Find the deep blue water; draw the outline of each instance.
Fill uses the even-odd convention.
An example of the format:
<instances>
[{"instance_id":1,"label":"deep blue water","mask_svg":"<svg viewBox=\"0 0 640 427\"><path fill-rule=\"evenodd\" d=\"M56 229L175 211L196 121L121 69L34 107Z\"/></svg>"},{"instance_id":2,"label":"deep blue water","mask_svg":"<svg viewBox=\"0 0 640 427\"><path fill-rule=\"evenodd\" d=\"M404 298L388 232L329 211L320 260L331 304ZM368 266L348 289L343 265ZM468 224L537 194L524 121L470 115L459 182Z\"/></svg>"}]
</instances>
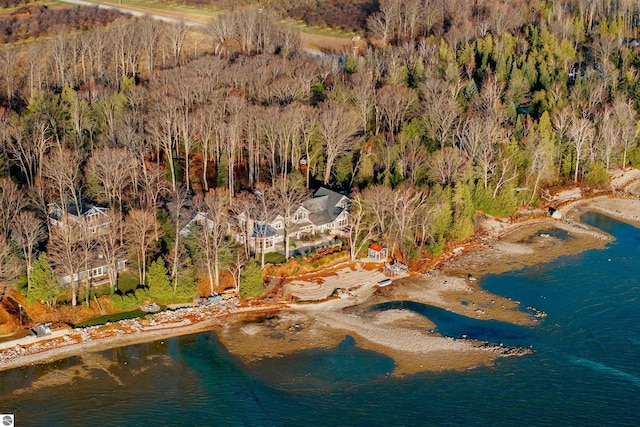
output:
<instances>
[{"instance_id":1,"label":"deep blue water","mask_svg":"<svg viewBox=\"0 0 640 427\"><path fill-rule=\"evenodd\" d=\"M100 370L92 371L93 379L77 379L70 385L30 389L30 385L42 375L71 370L78 364L77 358L0 373L0 413L15 413L18 426L145 426L154 425L199 426L215 425L224 426L433 426L446 425L513 426L640 426L640 230L600 215L588 214L583 219L617 237L605 250L595 250L515 272L483 278L480 284L489 291L521 301L523 306L533 306L549 314L539 327L524 328L497 322L482 322L416 303L393 303L433 318L440 333L450 336L464 336L513 345L534 346L534 355L500 360L495 366L457 372L418 375L401 378L389 376L394 363L385 356L356 348L349 336L335 349L310 351L246 365L229 355L212 332L104 351L101 355L118 363L110 370L122 380L122 386Z\"/></svg>"}]
</instances>

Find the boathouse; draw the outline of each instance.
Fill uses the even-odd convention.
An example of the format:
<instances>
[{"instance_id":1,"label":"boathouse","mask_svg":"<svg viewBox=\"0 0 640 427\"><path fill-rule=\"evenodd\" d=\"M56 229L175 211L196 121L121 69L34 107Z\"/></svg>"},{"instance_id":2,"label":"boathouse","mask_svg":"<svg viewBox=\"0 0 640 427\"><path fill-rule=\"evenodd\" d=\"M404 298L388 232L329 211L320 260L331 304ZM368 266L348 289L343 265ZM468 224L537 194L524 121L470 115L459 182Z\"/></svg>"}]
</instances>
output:
<instances>
[{"instance_id":1,"label":"boathouse","mask_svg":"<svg viewBox=\"0 0 640 427\"><path fill-rule=\"evenodd\" d=\"M377 260L382 260L386 259L387 255L387 248L381 246L376 244L371 244L368 248L368 257Z\"/></svg>"}]
</instances>

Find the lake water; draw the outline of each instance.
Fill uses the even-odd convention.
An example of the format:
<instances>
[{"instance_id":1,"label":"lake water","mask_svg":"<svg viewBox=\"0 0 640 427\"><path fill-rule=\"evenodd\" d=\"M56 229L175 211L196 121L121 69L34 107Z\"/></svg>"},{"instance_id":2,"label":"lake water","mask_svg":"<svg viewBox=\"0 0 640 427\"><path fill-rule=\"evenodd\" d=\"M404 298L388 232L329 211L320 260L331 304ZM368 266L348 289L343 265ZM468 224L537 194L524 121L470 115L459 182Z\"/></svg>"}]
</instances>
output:
<instances>
[{"instance_id":1,"label":"lake water","mask_svg":"<svg viewBox=\"0 0 640 427\"><path fill-rule=\"evenodd\" d=\"M39 387L38 380L76 372L80 359L72 358L46 365L0 372L0 413L15 413L17 426L301 426L441 426L515 426L634 426L640 424L640 230L600 215L588 214L582 219L613 234L617 239L604 250L594 250L516 272L483 278L481 285L489 291L521 301L524 306L533 306L549 314L539 327L523 328L496 322L481 322L415 303L393 303L432 317L439 332L449 336L466 336L500 343L533 346L534 355L499 360L495 366L457 372L416 375L402 378L390 377L394 362L385 356L356 348L349 336L335 349L310 351L275 359L262 360L247 366L226 352L213 332L109 350L98 355L114 363L108 372L92 368L90 378L78 378L68 385Z\"/></svg>"}]
</instances>

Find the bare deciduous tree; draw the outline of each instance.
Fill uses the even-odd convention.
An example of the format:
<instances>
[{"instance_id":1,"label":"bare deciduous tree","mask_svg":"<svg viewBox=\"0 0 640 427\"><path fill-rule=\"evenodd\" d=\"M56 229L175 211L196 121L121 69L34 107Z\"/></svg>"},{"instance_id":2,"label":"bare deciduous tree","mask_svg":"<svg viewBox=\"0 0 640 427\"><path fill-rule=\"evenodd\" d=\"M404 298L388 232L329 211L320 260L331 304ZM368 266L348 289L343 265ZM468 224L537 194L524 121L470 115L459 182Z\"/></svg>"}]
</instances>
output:
<instances>
[{"instance_id":1,"label":"bare deciduous tree","mask_svg":"<svg viewBox=\"0 0 640 427\"><path fill-rule=\"evenodd\" d=\"M637 120L637 113L630 100L626 102L622 100L618 99L613 102L613 113L615 117L615 121L617 130L617 134L623 149L623 157L622 164L626 168L628 151L632 148L636 141L639 131Z\"/></svg>"},{"instance_id":2,"label":"bare deciduous tree","mask_svg":"<svg viewBox=\"0 0 640 427\"><path fill-rule=\"evenodd\" d=\"M37 256L37 247L40 242L44 240L47 235L45 226L41 220L33 213L29 211L22 211L17 216L13 222L13 229L16 240L20 243L26 266L27 288L28 293L31 288L31 267L34 260Z\"/></svg>"},{"instance_id":3,"label":"bare deciduous tree","mask_svg":"<svg viewBox=\"0 0 640 427\"><path fill-rule=\"evenodd\" d=\"M443 185L450 185L455 183L461 179L468 171L468 159L460 151L457 147L446 146L432 154L428 161L428 174L433 181Z\"/></svg>"},{"instance_id":4,"label":"bare deciduous tree","mask_svg":"<svg viewBox=\"0 0 640 427\"><path fill-rule=\"evenodd\" d=\"M577 183L580 169L580 162L584 154L586 148L595 135L593 124L589 119L583 118L573 119L568 129L568 134L571 144L574 148L576 153L575 163L574 182Z\"/></svg>"},{"instance_id":5,"label":"bare deciduous tree","mask_svg":"<svg viewBox=\"0 0 640 427\"><path fill-rule=\"evenodd\" d=\"M55 76L57 84L61 87L70 82L67 80L68 76L69 60L69 52L70 48L69 37L66 33L60 33L52 41L49 46L51 54L53 76Z\"/></svg>"},{"instance_id":6,"label":"bare deciduous tree","mask_svg":"<svg viewBox=\"0 0 640 427\"><path fill-rule=\"evenodd\" d=\"M87 307L89 307L91 294L93 262L96 255L94 251L97 245L96 237L94 232L87 221L83 221L76 225L79 231L78 246L82 264L81 268L83 272L81 279L82 282L85 286L85 302Z\"/></svg>"},{"instance_id":7,"label":"bare deciduous tree","mask_svg":"<svg viewBox=\"0 0 640 427\"><path fill-rule=\"evenodd\" d=\"M170 190L167 183L162 169L156 164L154 164L145 169L146 173L138 179L141 185L140 200L140 208L149 212L157 212L162 199ZM159 234L157 221L154 221L154 233L156 242L159 238Z\"/></svg>"},{"instance_id":8,"label":"bare deciduous tree","mask_svg":"<svg viewBox=\"0 0 640 427\"><path fill-rule=\"evenodd\" d=\"M606 170L609 171L610 167L611 159L614 154L621 145L617 133L614 114L611 108L607 106L601 115L598 115L598 129L599 139L602 144Z\"/></svg>"},{"instance_id":9,"label":"bare deciduous tree","mask_svg":"<svg viewBox=\"0 0 640 427\"><path fill-rule=\"evenodd\" d=\"M240 251L236 251L236 256L234 260L229 267L229 271L233 278L236 293L240 294L240 276L244 267L247 262L247 257L246 259Z\"/></svg>"},{"instance_id":10,"label":"bare deciduous tree","mask_svg":"<svg viewBox=\"0 0 640 427\"><path fill-rule=\"evenodd\" d=\"M160 21L153 19L145 19L140 21L139 30L139 35L143 51L146 61L148 75L148 79L152 79L155 66L156 57L161 37L163 33L163 25Z\"/></svg>"},{"instance_id":11,"label":"bare deciduous tree","mask_svg":"<svg viewBox=\"0 0 640 427\"><path fill-rule=\"evenodd\" d=\"M400 126L409 116L414 107L417 105L418 100L414 90L400 86L386 85L377 91L375 97L376 123L376 128L386 129L393 137L399 130Z\"/></svg>"},{"instance_id":12,"label":"bare deciduous tree","mask_svg":"<svg viewBox=\"0 0 640 427\"><path fill-rule=\"evenodd\" d=\"M172 100L159 92L155 96L152 102L155 106L154 113L149 122L148 130L155 144L158 158L158 164L160 161L161 149L164 153L164 159L166 164L169 168L171 179L171 187L174 192L177 187L177 174L175 164L175 151L178 138L176 129L177 113Z\"/></svg>"},{"instance_id":13,"label":"bare deciduous tree","mask_svg":"<svg viewBox=\"0 0 640 427\"><path fill-rule=\"evenodd\" d=\"M69 284L71 287L72 305L76 307L78 296L78 283L80 279L79 274L84 262L79 241L81 238L78 228L66 221L60 223L52 229L52 234L47 246L47 253L51 261L58 276L71 278Z\"/></svg>"},{"instance_id":14,"label":"bare deciduous tree","mask_svg":"<svg viewBox=\"0 0 640 427\"><path fill-rule=\"evenodd\" d=\"M19 121L16 115L14 119L9 119L4 128L6 132L4 139L8 156L8 162L18 166L22 172L29 187L33 185L36 179L40 175L44 158L47 151L52 146L52 142L48 132L49 126L47 122L37 115L28 117L23 123Z\"/></svg>"},{"instance_id":15,"label":"bare deciduous tree","mask_svg":"<svg viewBox=\"0 0 640 427\"><path fill-rule=\"evenodd\" d=\"M43 177L49 181L53 191L60 203L61 210L66 214L69 203L73 203L76 211L79 214L81 210L80 195L80 170L78 166L81 162L80 155L74 151L63 149L65 150L55 150L47 156L43 166Z\"/></svg>"},{"instance_id":16,"label":"bare deciduous tree","mask_svg":"<svg viewBox=\"0 0 640 427\"><path fill-rule=\"evenodd\" d=\"M255 220L252 224L248 224L251 235L255 242L255 252L260 252L261 260L261 269L264 269L265 261L266 245L271 229L268 225L277 217L277 212L275 208L275 201L273 198L273 192L265 185L258 185L254 194L256 199Z\"/></svg>"},{"instance_id":17,"label":"bare deciduous tree","mask_svg":"<svg viewBox=\"0 0 640 427\"><path fill-rule=\"evenodd\" d=\"M351 203L349 209L349 222L347 240L348 240L351 260L355 261L358 255L373 237L376 225L375 216L366 210L366 206L361 193L355 193L351 198Z\"/></svg>"},{"instance_id":18,"label":"bare deciduous tree","mask_svg":"<svg viewBox=\"0 0 640 427\"><path fill-rule=\"evenodd\" d=\"M126 247L125 242L122 237L124 233L125 224L122 217L119 213L110 210L107 214L109 218L108 224L101 230L97 237L97 243L99 252L102 256L107 266L107 273L112 295L117 289L118 272L117 265L126 255Z\"/></svg>"},{"instance_id":19,"label":"bare deciduous tree","mask_svg":"<svg viewBox=\"0 0 640 427\"><path fill-rule=\"evenodd\" d=\"M451 144L451 140L453 135L456 122L458 118L459 108L457 102L443 85L443 84L431 81L429 81L420 86L424 97L423 104L425 108L423 118L430 135L438 143L441 148Z\"/></svg>"},{"instance_id":20,"label":"bare deciduous tree","mask_svg":"<svg viewBox=\"0 0 640 427\"><path fill-rule=\"evenodd\" d=\"M1 304L5 296L8 284L18 273L20 269L20 265L11 248L10 244L4 236L0 234L0 304Z\"/></svg>"},{"instance_id":21,"label":"bare deciduous tree","mask_svg":"<svg viewBox=\"0 0 640 427\"><path fill-rule=\"evenodd\" d=\"M204 257L200 259L206 268L208 276L210 295L214 294L214 289L219 285L220 275L220 256L225 244L225 238L228 226L228 216L230 207L228 202L229 198L224 189L212 189L203 197L197 197L194 201L197 210L204 214L206 218L201 224L196 224L196 229L192 231L196 234L197 244L200 252Z\"/></svg>"},{"instance_id":22,"label":"bare deciduous tree","mask_svg":"<svg viewBox=\"0 0 640 427\"><path fill-rule=\"evenodd\" d=\"M510 182L515 181L518 177L518 171L517 166L514 159L506 152L504 151L499 154L500 160L498 163L497 168L498 169L496 174L497 178L492 196L496 198L501 188Z\"/></svg>"},{"instance_id":23,"label":"bare deciduous tree","mask_svg":"<svg viewBox=\"0 0 640 427\"><path fill-rule=\"evenodd\" d=\"M406 260L406 242L415 240L415 236L416 218L427 201L427 193L408 185L404 185L393 191L392 209L393 217L393 232L390 234L394 235L392 253L394 253L397 246L401 256Z\"/></svg>"},{"instance_id":24,"label":"bare deciduous tree","mask_svg":"<svg viewBox=\"0 0 640 427\"><path fill-rule=\"evenodd\" d=\"M179 258L181 246L181 236L183 209L185 206L188 199L188 191L184 188L180 187L171 193L170 198L170 214L171 218L174 223L175 238L174 239L174 247L172 251L171 270L171 278L173 282L173 290L175 295L177 290Z\"/></svg>"},{"instance_id":25,"label":"bare deciduous tree","mask_svg":"<svg viewBox=\"0 0 640 427\"><path fill-rule=\"evenodd\" d=\"M284 224L285 258L288 260L290 252L290 236L294 220L293 215L303 202L309 198L308 192L306 191L302 182L284 177L280 177L275 183L271 190L275 208L283 218Z\"/></svg>"},{"instance_id":26,"label":"bare deciduous tree","mask_svg":"<svg viewBox=\"0 0 640 427\"><path fill-rule=\"evenodd\" d=\"M18 81L19 77L18 72L20 69L20 55L17 47L9 48L6 47L0 50L0 63L2 67L0 71L0 82L4 90L5 98L10 106L12 105L18 88Z\"/></svg>"},{"instance_id":27,"label":"bare deciduous tree","mask_svg":"<svg viewBox=\"0 0 640 427\"><path fill-rule=\"evenodd\" d=\"M9 178L0 178L0 235L8 239L11 228L19 214L26 205L26 201L23 194L15 183Z\"/></svg>"},{"instance_id":28,"label":"bare deciduous tree","mask_svg":"<svg viewBox=\"0 0 640 427\"><path fill-rule=\"evenodd\" d=\"M107 201L110 207L118 210L121 216L123 212L123 199L128 188L133 185L136 165L135 156L128 149L106 148L104 149L96 150L89 160L87 167L88 173L98 180L102 191L102 195Z\"/></svg>"},{"instance_id":29,"label":"bare deciduous tree","mask_svg":"<svg viewBox=\"0 0 640 427\"><path fill-rule=\"evenodd\" d=\"M247 103L244 98L236 96L226 98L225 108L228 113L227 125L223 128L226 132L222 145L227 157L227 165L228 173L227 177L228 185L228 194L231 200L235 194L235 170L241 146L241 140L243 121L242 114L247 105Z\"/></svg>"},{"instance_id":30,"label":"bare deciduous tree","mask_svg":"<svg viewBox=\"0 0 640 427\"><path fill-rule=\"evenodd\" d=\"M202 157L202 178L204 191L209 191L209 186L208 167L210 158L214 158L217 164L219 157L219 149L215 151L216 145L216 141L215 134L218 121L221 120L219 116L221 108L219 108L222 102L221 98L215 97L212 104L208 104L200 108L192 115L193 127L197 136L196 142L198 143Z\"/></svg>"},{"instance_id":31,"label":"bare deciduous tree","mask_svg":"<svg viewBox=\"0 0 640 427\"><path fill-rule=\"evenodd\" d=\"M181 58L185 40L188 34L189 29L184 23L180 22L181 23L170 25L167 27L165 35L173 58L173 64L177 66L181 64Z\"/></svg>"},{"instance_id":32,"label":"bare deciduous tree","mask_svg":"<svg viewBox=\"0 0 640 427\"><path fill-rule=\"evenodd\" d=\"M405 178L415 185L418 181L423 179L426 173L426 162L429 154L427 149L418 136L413 136L403 135L401 132L399 139L399 148L401 159L401 172Z\"/></svg>"},{"instance_id":33,"label":"bare deciduous tree","mask_svg":"<svg viewBox=\"0 0 640 427\"><path fill-rule=\"evenodd\" d=\"M366 133L368 129L370 117L375 101L375 82L373 79L373 73L363 71L352 76L353 87L350 93L351 100L355 106L361 119L361 127Z\"/></svg>"},{"instance_id":34,"label":"bare deciduous tree","mask_svg":"<svg viewBox=\"0 0 640 427\"><path fill-rule=\"evenodd\" d=\"M392 209L393 191L391 188L381 185L376 185L366 189L362 193L362 200L364 209L373 215L376 226L377 233L376 237L380 238L386 244L391 243L390 231L392 227L393 215Z\"/></svg>"},{"instance_id":35,"label":"bare deciduous tree","mask_svg":"<svg viewBox=\"0 0 640 427\"><path fill-rule=\"evenodd\" d=\"M244 258L249 260L250 252L250 245L251 235L253 232L253 223L254 225L258 215L258 204L255 195L246 191L242 191L234 198L232 207L236 218L242 218L244 219L239 225L244 248Z\"/></svg>"},{"instance_id":36,"label":"bare deciduous tree","mask_svg":"<svg viewBox=\"0 0 640 427\"><path fill-rule=\"evenodd\" d=\"M320 108L319 115L319 132L323 141L326 158L323 182L326 186L330 179L334 163L338 157L354 148L354 136L359 130L358 122L350 110L335 104L330 103L326 103Z\"/></svg>"},{"instance_id":37,"label":"bare deciduous tree","mask_svg":"<svg viewBox=\"0 0 640 427\"><path fill-rule=\"evenodd\" d=\"M136 209L132 209L129 213L125 224L128 244L137 262L139 277L139 283L144 285L146 278L146 273L148 253L156 229L156 220L154 211Z\"/></svg>"}]
</instances>

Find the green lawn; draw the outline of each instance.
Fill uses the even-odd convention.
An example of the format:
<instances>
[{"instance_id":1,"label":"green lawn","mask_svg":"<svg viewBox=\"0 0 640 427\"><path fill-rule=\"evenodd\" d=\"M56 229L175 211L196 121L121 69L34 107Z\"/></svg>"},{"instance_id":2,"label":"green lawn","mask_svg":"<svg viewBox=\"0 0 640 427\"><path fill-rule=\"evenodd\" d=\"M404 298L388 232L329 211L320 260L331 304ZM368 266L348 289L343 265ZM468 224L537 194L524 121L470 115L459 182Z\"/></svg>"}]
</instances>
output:
<instances>
[{"instance_id":1,"label":"green lawn","mask_svg":"<svg viewBox=\"0 0 640 427\"><path fill-rule=\"evenodd\" d=\"M129 291L135 292L138 285L139 278L137 272L131 270L123 272L119 275L118 282L118 290L123 294Z\"/></svg>"},{"instance_id":2,"label":"green lawn","mask_svg":"<svg viewBox=\"0 0 640 427\"><path fill-rule=\"evenodd\" d=\"M272 252L270 253L266 253L265 256L265 261L266 263L277 264L281 264L285 262L285 256L282 254L276 252Z\"/></svg>"},{"instance_id":3,"label":"green lawn","mask_svg":"<svg viewBox=\"0 0 640 427\"><path fill-rule=\"evenodd\" d=\"M129 6L136 8L141 8L152 9L164 12L191 15L206 16L211 17L219 15L222 11L222 10L209 5L200 7L178 4L172 1L154 0L123 0L120 2L117 0L86 0L95 3L114 5Z\"/></svg>"},{"instance_id":4,"label":"green lawn","mask_svg":"<svg viewBox=\"0 0 640 427\"><path fill-rule=\"evenodd\" d=\"M141 310L137 309L132 311L116 313L108 315L92 318L74 326L79 327L86 327L105 324L108 322L116 322L120 320L138 318L144 317L147 313Z\"/></svg>"}]
</instances>

